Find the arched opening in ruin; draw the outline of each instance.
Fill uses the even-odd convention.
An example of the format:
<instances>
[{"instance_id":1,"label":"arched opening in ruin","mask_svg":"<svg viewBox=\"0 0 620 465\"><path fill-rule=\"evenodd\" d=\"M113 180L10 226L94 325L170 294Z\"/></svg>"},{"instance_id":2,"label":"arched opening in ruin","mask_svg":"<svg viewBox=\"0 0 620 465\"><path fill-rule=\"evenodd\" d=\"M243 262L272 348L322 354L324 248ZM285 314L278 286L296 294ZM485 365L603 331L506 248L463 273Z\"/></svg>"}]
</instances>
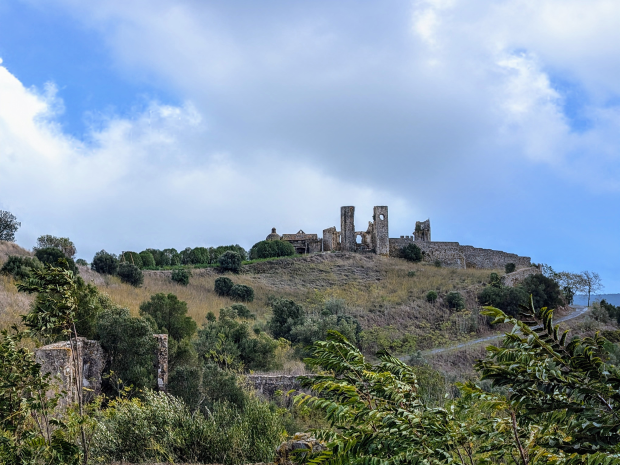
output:
<instances>
[{"instance_id":1,"label":"arched opening in ruin","mask_svg":"<svg viewBox=\"0 0 620 465\"><path fill-rule=\"evenodd\" d=\"M379 219L383 221L384 219L385 221L385 216L384 214L380 214L379 217Z\"/></svg>"}]
</instances>

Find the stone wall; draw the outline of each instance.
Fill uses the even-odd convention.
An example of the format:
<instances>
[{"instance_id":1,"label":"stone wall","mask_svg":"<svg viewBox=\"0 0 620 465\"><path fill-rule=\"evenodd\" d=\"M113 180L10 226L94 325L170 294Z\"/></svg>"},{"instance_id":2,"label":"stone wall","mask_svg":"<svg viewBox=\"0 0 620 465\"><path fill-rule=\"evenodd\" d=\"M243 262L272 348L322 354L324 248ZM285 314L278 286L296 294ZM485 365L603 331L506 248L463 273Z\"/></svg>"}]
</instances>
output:
<instances>
[{"instance_id":1,"label":"stone wall","mask_svg":"<svg viewBox=\"0 0 620 465\"><path fill-rule=\"evenodd\" d=\"M405 237L389 239L390 249L390 256L399 257L401 248L409 244L416 244L424 253L424 261L433 263L438 259L443 266L447 266L460 268L501 269L508 263L513 263L519 268L531 267L531 261L530 257L524 257L514 254L506 252L460 245L458 242L436 242L416 241L410 236Z\"/></svg>"},{"instance_id":2,"label":"stone wall","mask_svg":"<svg viewBox=\"0 0 620 465\"><path fill-rule=\"evenodd\" d=\"M257 393L265 398L269 399L273 398L276 391L280 391L285 394L291 390L300 390L301 387L297 379L297 375L279 375L257 374L246 375L247 382L250 386L255 389Z\"/></svg>"},{"instance_id":3,"label":"stone wall","mask_svg":"<svg viewBox=\"0 0 620 465\"><path fill-rule=\"evenodd\" d=\"M373 244L375 249L375 253L379 255L389 255L389 238L388 215L388 206L375 206L373 210L373 218L374 222L373 235L374 233Z\"/></svg>"},{"instance_id":4,"label":"stone wall","mask_svg":"<svg viewBox=\"0 0 620 465\"><path fill-rule=\"evenodd\" d=\"M341 209L341 251L350 252L355 252L356 248L356 238L354 221L355 207L353 206L343 206Z\"/></svg>"},{"instance_id":5,"label":"stone wall","mask_svg":"<svg viewBox=\"0 0 620 465\"><path fill-rule=\"evenodd\" d=\"M153 368L156 374L157 384L157 390L164 392L167 390L168 378L168 334L156 334L152 336L157 340L156 350L153 361Z\"/></svg>"},{"instance_id":6,"label":"stone wall","mask_svg":"<svg viewBox=\"0 0 620 465\"><path fill-rule=\"evenodd\" d=\"M537 274L541 274L541 269L538 267L534 267L530 266L530 267L520 269L513 272L507 274L502 277L502 281L505 286L510 287L514 287L520 283L526 278L532 275Z\"/></svg>"},{"instance_id":7,"label":"stone wall","mask_svg":"<svg viewBox=\"0 0 620 465\"><path fill-rule=\"evenodd\" d=\"M339 234L334 226L323 230L323 251L327 252L338 251L338 238Z\"/></svg>"}]
</instances>

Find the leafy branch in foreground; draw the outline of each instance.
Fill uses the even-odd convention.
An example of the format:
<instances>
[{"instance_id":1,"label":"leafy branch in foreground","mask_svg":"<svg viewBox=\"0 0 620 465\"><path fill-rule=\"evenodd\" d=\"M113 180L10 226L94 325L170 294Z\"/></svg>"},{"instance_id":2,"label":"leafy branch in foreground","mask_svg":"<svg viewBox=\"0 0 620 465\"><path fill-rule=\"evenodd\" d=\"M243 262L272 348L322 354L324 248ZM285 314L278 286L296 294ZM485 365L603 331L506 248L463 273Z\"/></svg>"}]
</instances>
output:
<instances>
[{"instance_id":1,"label":"leafy branch in foreground","mask_svg":"<svg viewBox=\"0 0 620 465\"><path fill-rule=\"evenodd\" d=\"M604 362L607 352L604 346L607 341L597 333L594 337L568 339L568 330L560 334L558 325L553 326L553 310L545 308L537 311L531 301L529 307L521 306L521 320L510 317L497 308L485 307L483 314L494 318L494 323L513 323L513 330L505 336L501 347L487 347L488 355L474 366L483 379L492 380L493 386L507 390L507 401L522 427L534 434L536 445L562 463L620 463L620 418L618 412L620 404L620 370Z\"/></svg>"}]
</instances>

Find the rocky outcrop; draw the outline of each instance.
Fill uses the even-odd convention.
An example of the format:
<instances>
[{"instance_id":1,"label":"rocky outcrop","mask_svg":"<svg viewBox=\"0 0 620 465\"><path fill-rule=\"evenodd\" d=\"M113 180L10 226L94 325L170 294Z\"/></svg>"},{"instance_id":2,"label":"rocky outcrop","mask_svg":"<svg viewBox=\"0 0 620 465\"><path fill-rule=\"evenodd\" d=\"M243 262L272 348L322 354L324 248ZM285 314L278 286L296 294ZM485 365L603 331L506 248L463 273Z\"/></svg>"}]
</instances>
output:
<instances>
[{"instance_id":1,"label":"rocky outcrop","mask_svg":"<svg viewBox=\"0 0 620 465\"><path fill-rule=\"evenodd\" d=\"M291 439L283 443L278 447L274 461L275 465L296 465L295 459L297 454L305 455L310 454L314 454L326 450L326 446L308 433L296 433Z\"/></svg>"}]
</instances>

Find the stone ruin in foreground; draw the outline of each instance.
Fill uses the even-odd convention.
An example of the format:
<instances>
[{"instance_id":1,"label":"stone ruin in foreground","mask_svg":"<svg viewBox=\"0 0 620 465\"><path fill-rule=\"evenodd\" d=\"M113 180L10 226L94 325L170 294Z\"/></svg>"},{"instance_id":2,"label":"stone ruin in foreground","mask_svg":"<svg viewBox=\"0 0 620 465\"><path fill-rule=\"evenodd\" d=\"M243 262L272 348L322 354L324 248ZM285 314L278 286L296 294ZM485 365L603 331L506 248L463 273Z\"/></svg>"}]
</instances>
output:
<instances>
[{"instance_id":1,"label":"stone ruin in foreground","mask_svg":"<svg viewBox=\"0 0 620 465\"><path fill-rule=\"evenodd\" d=\"M323 230L322 239L316 234L308 234L301 230L294 234L279 235L274 227L265 240L283 240L291 243L299 254L338 251L360 253L372 253L385 256L400 257L402 248L410 244L416 244L424 253L424 262L440 262L442 266L461 268L502 269L506 264L514 263L517 268L531 267L531 258L501 251L479 248L454 242L439 242L431 240L431 231L430 220L416 222L412 236L389 237L388 206L374 206L372 220L368 222L368 228L364 231L355 231L355 206L342 206L341 211L340 231L335 226Z\"/></svg>"}]
</instances>

